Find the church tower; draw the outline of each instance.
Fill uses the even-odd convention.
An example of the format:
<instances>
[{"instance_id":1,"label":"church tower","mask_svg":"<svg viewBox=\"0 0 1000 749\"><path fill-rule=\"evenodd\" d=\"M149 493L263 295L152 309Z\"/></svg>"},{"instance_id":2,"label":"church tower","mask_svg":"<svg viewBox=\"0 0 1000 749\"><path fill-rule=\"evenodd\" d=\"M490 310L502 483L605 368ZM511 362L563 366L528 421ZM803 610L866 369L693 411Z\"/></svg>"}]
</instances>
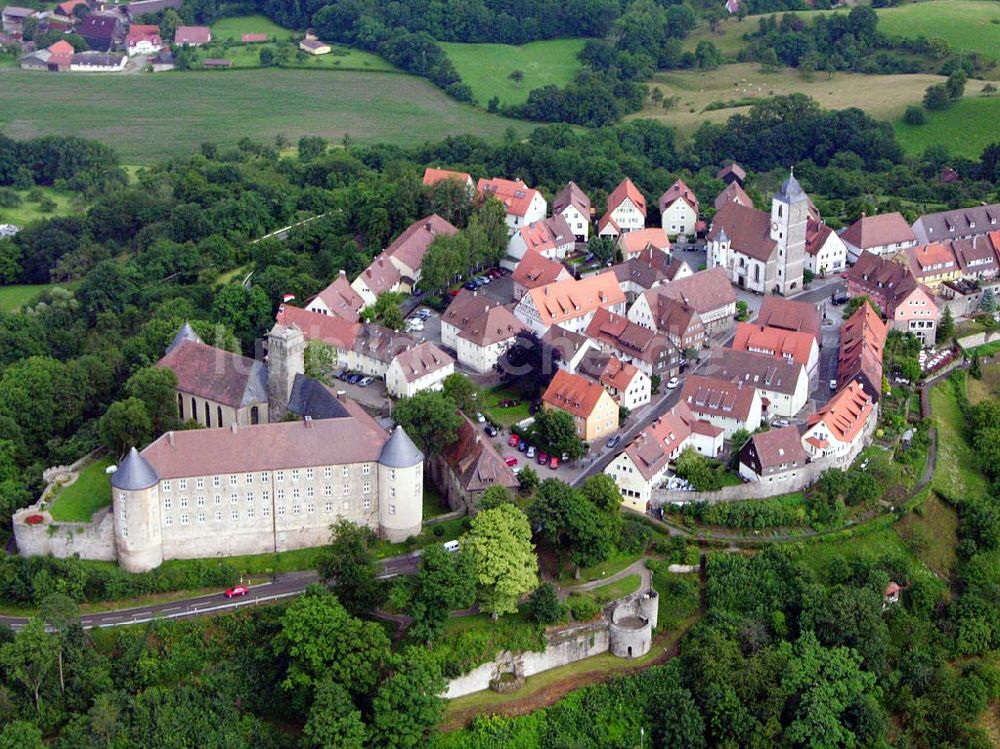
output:
<instances>
[{"instance_id":1,"label":"church tower","mask_svg":"<svg viewBox=\"0 0 1000 749\"><path fill-rule=\"evenodd\" d=\"M284 420L295 377L304 372L305 338L299 327L287 327L277 323L267 336L267 358L268 368L267 377L269 422L279 422Z\"/></svg>"},{"instance_id":2,"label":"church tower","mask_svg":"<svg viewBox=\"0 0 1000 749\"><path fill-rule=\"evenodd\" d=\"M772 289L777 293L787 296L800 292L803 287L803 279L805 263L807 224L809 216L809 199L794 175L794 171L790 169L790 175L772 201L770 238L776 242L776 275Z\"/></svg>"}]
</instances>

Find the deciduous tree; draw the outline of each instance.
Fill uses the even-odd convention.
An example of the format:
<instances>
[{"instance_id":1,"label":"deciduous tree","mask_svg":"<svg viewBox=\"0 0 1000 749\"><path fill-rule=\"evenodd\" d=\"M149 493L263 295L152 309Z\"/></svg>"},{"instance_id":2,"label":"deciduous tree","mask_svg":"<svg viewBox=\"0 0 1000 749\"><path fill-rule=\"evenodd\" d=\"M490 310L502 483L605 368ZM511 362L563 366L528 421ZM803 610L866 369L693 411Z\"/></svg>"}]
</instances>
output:
<instances>
[{"instance_id":1,"label":"deciduous tree","mask_svg":"<svg viewBox=\"0 0 1000 749\"><path fill-rule=\"evenodd\" d=\"M378 605L383 596L384 586L377 576L379 568L372 548L377 539L371 529L341 518L331 527L331 541L320 557L317 566L318 572L346 609L356 615L365 615Z\"/></svg>"},{"instance_id":2,"label":"deciduous tree","mask_svg":"<svg viewBox=\"0 0 1000 749\"><path fill-rule=\"evenodd\" d=\"M393 410L393 416L397 424L401 425L426 455L438 454L447 446L455 441L462 422L454 402L440 391L430 391L424 390L409 398L402 398Z\"/></svg>"},{"instance_id":3,"label":"deciduous tree","mask_svg":"<svg viewBox=\"0 0 1000 749\"><path fill-rule=\"evenodd\" d=\"M531 542L531 529L524 513L512 504L506 504L480 513L471 522L471 527L463 545L472 558L482 607L496 620L500 615L516 611L520 596L533 590L537 584L537 560Z\"/></svg>"}]
</instances>

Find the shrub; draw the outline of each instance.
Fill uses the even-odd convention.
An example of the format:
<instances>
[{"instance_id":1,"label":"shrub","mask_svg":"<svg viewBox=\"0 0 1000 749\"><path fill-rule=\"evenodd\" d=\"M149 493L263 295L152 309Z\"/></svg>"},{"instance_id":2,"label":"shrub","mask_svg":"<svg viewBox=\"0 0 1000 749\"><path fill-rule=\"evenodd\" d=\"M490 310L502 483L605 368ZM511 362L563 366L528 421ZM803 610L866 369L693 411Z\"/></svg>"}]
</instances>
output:
<instances>
[{"instance_id":1,"label":"shrub","mask_svg":"<svg viewBox=\"0 0 1000 749\"><path fill-rule=\"evenodd\" d=\"M567 599L566 604L570 611L576 621L581 622L589 621L597 617L600 612L600 607L594 599L588 596L578 595L572 595Z\"/></svg>"},{"instance_id":2,"label":"shrub","mask_svg":"<svg viewBox=\"0 0 1000 749\"><path fill-rule=\"evenodd\" d=\"M619 547L624 552L628 554L638 554L644 552L652 542L654 537L654 532L649 527L642 523L632 520L626 520L623 525Z\"/></svg>"},{"instance_id":3,"label":"shrub","mask_svg":"<svg viewBox=\"0 0 1000 749\"><path fill-rule=\"evenodd\" d=\"M906 108L903 119L906 124L917 126L918 125L922 125L926 123L926 117L922 109L919 106L911 105Z\"/></svg>"},{"instance_id":4,"label":"shrub","mask_svg":"<svg viewBox=\"0 0 1000 749\"><path fill-rule=\"evenodd\" d=\"M444 534L444 527L441 525L436 525L432 527L432 532L434 536L438 537L442 537Z\"/></svg>"},{"instance_id":5,"label":"shrub","mask_svg":"<svg viewBox=\"0 0 1000 749\"><path fill-rule=\"evenodd\" d=\"M562 619L564 615L564 609L558 598L555 588L551 583L543 583L529 596L528 607L532 619L542 625L554 624Z\"/></svg>"}]
</instances>

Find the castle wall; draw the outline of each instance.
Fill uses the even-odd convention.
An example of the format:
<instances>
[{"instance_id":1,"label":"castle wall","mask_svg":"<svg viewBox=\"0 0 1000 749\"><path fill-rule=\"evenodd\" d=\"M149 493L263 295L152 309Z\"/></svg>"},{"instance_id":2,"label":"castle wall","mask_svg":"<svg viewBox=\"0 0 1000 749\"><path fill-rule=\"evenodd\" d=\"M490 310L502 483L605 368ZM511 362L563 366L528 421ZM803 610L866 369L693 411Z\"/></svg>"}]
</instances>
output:
<instances>
[{"instance_id":1,"label":"castle wall","mask_svg":"<svg viewBox=\"0 0 1000 749\"><path fill-rule=\"evenodd\" d=\"M77 523L55 522L47 512L37 510L36 506L25 508L14 515L13 527L19 553L23 556L51 555L57 558L68 558L78 555L81 559L105 561L115 561L117 557L115 545L113 517L109 507L94 514L90 523ZM41 514L46 520L37 525L27 525L24 518L34 514Z\"/></svg>"}]
</instances>

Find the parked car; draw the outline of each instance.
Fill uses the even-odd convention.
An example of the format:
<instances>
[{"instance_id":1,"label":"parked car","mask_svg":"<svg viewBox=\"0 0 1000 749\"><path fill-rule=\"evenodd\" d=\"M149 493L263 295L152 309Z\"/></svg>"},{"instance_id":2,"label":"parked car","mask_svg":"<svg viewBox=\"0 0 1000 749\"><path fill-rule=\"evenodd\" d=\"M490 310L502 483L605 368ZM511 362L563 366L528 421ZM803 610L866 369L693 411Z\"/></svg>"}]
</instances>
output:
<instances>
[{"instance_id":1,"label":"parked car","mask_svg":"<svg viewBox=\"0 0 1000 749\"><path fill-rule=\"evenodd\" d=\"M442 544L443 548L450 553L454 553L459 551L460 545L458 540L450 540Z\"/></svg>"},{"instance_id":2,"label":"parked car","mask_svg":"<svg viewBox=\"0 0 1000 749\"><path fill-rule=\"evenodd\" d=\"M509 467L513 467L518 465L518 460L515 456L510 456L505 458L505 462Z\"/></svg>"},{"instance_id":3,"label":"parked car","mask_svg":"<svg viewBox=\"0 0 1000 749\"><path fill-rule=\"evenodd\" d=\"M486 423L486 419L485 417L481 412L477 412L476 416L477 422L481 424Z\"/></svg>"},{"instance_id":4,"label":"parked car","mask_svg":"<svg viewBox=\"0 0 1000 749\"><path fill-rule=\"evenodd\" d=\"M536 456L536 448L533 446L527 446L526 457L533 460Z\"/></svg>"},{"instance_id":5,"label":"parked car","mask_svg":"<svg viewBox=\"0 0 1000 749\"><path fill-rule=\"evenodd\" d=\"M771 424L773 427L780 428L786 427L790 424L789 420L782 418L772 420Z\"/></svg>"},{"instance_id":6,"label":"parked car","mask_svg":"<svg viewBox=\"0 0 1000 749\"><path fill-rule=\"evenodd\" d=\"M675 389L679 384L679 379L676 377L671 377L667 383L667 389Z\"/></svg>"},{"instance_id":7,"label":"parked car","mask_svg":"<svg viewBox=\"0 0 1000 749\"><path fill-rule=\"evenodd\" d=\"M537 463L542 466L546 465L550 456L544 452L539 452L537 458Z\"/></svg>"},{"instance_id":8,"label":"parked car","mask_svg":"<svg viewBox=\"0 0 1000 749\"><path fill-rule=\"evenodd\" d=\"M228 589L224 593L225 597L230 598L247 595L249 591L249 585L239 584Z\"/></svg>"},{"instance_id":9,"label":"parked car","mask_svg":"<svg viewBox=\"0 0 1000 749\"><path fill-rule=\"evenodd\" d=\"M363 388L367 387L374 381L373 377L368 376L361 379L358 383L359 386Z\"/></svg>"},{"instance_id":10,"label":"parked car","mask_svg":"<svg viewBox=\"0 0 1000 749\"><path fill-rule=\"evenodd\" d=\"M837 386L838 384L836 379L831 379L829 382L829 388L832 392L837 390Z\"/></svg>"},{"instance_id":11,"label":"parked car","mask_svg":"<svg viewBox=\"0 0 1000 749\"><path fill-rule=\"evenodd\" d=\"M845 304L849 301L849 297L845 292L840 294L834 294L832 297L832 302L834 306L840 306Z\"/></svg>"},{"instance_id":12,"label":"parked car","mask_svg":"<svg viewBox=\"0 0 1000 749\"><path fill-rule=\"evenodd\" d=\"M551 456L549 463L549 468L554 470L558 469L560 462L559 458L555 456Z\"/></svg>"},{"instance_id":13,"label":"parked car","mask_svg":"<svg viewBox=\"0 0 1000 749\"><path fill-rule=\"evenodd\" d=\"M520 440L519 436L513 433L508 440L508 445L511 447L518 447Z\"/></svg>"},{"instance_id":14,"label":"parked car","mask_svg":"<svg viewBox=\"0 0 1000 749\"><path fill-rule=\"evenodd\" d=\"M479 287L475 282L471 281L464 284L463 287L464 288L471 291L476 291Z\"/></svg>"},{"instance_id":15,"label":"parked car","mask_svg":"<svg viewBox=\"0 0 1000 749\"><path fill-rule=\"evenodd\" d=\"M526 453L529 447L528 443L522 439L518 445L518 450L523 453ZM532 450L535 448L530 448Z\"/></svg>"},{"instance_id":16,"label":"parked car","mask_svg":"<svg viewBox=\"0 0 1000 749\"><path fill-rule=\"evenodd\" d=\"M363 375L356 373L351 375L351 377L346 381L350 384L354 385L360 382L364 377Z\"/></svg>"},{"instance_id":17,"label":"parked car","mask_svg":"<svg viewBox=\"0 0 1000 749\"><path fill-rule=\"evenodd\" d=\"M619 444L621 440L621 435L615 434L608 439L606 444L608 449L613 449Z\"/></svg>"},{"instance_id":18,"label":"parked car","mask_svg":"<svg viewBox=\"0 0 1000 749\"><path fill-rule=\"evenodd\" d=\"M491 424L487 424L484 429L485 433L490 437L494 437L498 434L498 430Z\"/></svg>"}]
</instances>

